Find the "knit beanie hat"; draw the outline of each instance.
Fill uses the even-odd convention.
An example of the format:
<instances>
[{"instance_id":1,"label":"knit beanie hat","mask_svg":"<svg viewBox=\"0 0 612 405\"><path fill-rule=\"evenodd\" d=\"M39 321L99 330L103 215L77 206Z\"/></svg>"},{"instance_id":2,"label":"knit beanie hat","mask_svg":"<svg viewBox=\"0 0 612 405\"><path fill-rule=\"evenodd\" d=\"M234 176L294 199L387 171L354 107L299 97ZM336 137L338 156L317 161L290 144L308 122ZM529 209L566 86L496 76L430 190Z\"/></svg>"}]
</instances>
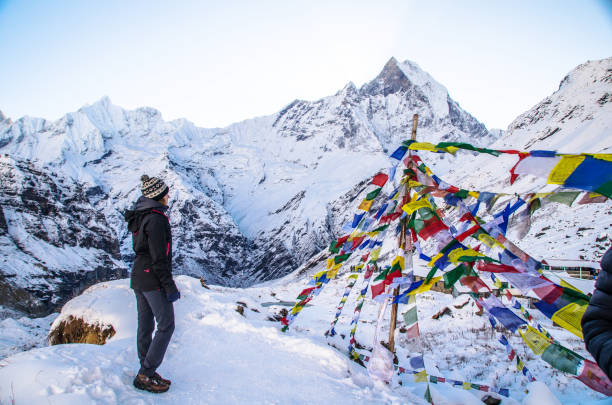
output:
<instances>
[{"instance_id":1,"label":"knit beanie hat","mask_svg":"<svg viewBox=\"0 0 612 405\"><path fill-rule=\"evenodd\" d=\"M142 175L141 178L142 183L141 188L143 196L157 201L161 200L168 192L169 190L168 186L160 179L155 177L150 178L146 175Z\"/></svg>"}]
</instances>

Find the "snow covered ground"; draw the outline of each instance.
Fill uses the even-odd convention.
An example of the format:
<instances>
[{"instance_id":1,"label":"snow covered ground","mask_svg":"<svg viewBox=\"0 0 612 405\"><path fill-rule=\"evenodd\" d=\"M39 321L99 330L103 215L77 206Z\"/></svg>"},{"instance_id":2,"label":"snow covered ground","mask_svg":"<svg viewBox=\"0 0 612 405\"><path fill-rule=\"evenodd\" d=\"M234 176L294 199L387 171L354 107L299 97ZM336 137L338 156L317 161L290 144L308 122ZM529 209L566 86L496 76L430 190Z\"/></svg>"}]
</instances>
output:
<instances>
[{"instance_id":1,"label":"snow covered ground","mask_svg":"<svg viewBox=\"0 0 612 405\"><path fill-rule=\"evenodd\" d=\"M11 356L0 362L0 403L35 404L236 404L240 403L269 404L405 403L422 404L427 384L414 382L413 375L395 376L390 385L373 381L365 368L349 360L346 354L348 329L360 280L352 291L336 329L339 335L329 339L324 336L346 284L345 275L331 281L294 322L287 333L280 332L279 322L269 321L291 302L307 282L306 276L295 273L282 279L246 289L236 289L214 286L205 290L197 279L186 276L176 277L183 297L175 305L177 326L160 373L173 381L170 391L158 396L133 389L132 380L138 367L135 341L136 321L135 302L127 279L98 284L67 304L55 323L70 315L80 316L89 323L112 324L118 333L104 345L71 344L39 348ZM405 365L407 356L424 349L426 370L431 374L487 385L509 388L511 399L503 397L503 404L517 404L529 400L525 390L531 387L506 356L503 346L497 342L498 333L491 330L486 318L476 315L472 302L459 309L451 305L466 301L467 296L454 297L430 291L417 298L422 342L396 334L398 362ZM612 403L571 377L560 374L529 354L518 336L511 336L510 341L538 380L546 384L563 404L599 404ZM435 404L479 404L484 392L454 388L446 384L429 384ZM355 338L366 348L372 346L378 304L367 299ZM578 339L563 330L554 327L545 319L539 319L554 336L582 355L587 355ZM434 321L430 316L449 305L452 313ZM235 310L244 305L244 317ZM541 386L528 395L533 397ZM318 270L317 265L307 273Z\"/></svg>"}]
</instances>

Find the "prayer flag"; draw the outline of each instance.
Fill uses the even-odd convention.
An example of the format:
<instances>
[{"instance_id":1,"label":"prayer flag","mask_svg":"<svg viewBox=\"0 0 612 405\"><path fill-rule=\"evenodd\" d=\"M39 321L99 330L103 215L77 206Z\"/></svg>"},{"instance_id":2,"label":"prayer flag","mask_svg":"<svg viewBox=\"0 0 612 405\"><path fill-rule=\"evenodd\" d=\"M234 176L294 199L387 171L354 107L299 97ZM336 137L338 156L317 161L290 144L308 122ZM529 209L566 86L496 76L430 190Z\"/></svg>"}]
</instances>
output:
<instances>
[{"instance_id":1,"label":"prayer flag","mask_svg":"<svg viewBox=\"0 0 612 405\"><path fill-rule=\"evenodd\" d=\"M454 269L448 272L447 272L443 275L444 283L444 288L448 289L452 287L464 274L466 269L464 265L462 264L461 264Z\"/></svg>"},{"instance_id":2,"label":"prayer flag","mask_svg":"<svg viewBox=\"0 0 612 405\"><path fill-rule=\"evenodd\" d=\"M373 200L378 196L382 189L383 188L378 188L372 191L367 194L365 199L369 201L372 200Z\"/></svg>"},{"instance_id":3,"label":"prayer flag","mask_svg":"<svg viewBox=\"0 0 612 405\"><path fill-rule=\"evenodd\" d=\"M372 299L381 294L384 293L386 285L383 283L382 283L374 285L374 284L371 285Z\"/></svg>"},{"instance_id":4,"label":"prayer flag","mask_svg":"<svg viewBox=\"0 0 612 405\"><path fill-rule=\"evenodd\" d=\"M405 154L407 150L407 147L403 146L401 146L395 150L390 157L394 159L401 160Z\"/></svg>"},{"instance_id":5,"label":"prayer flag","mask_svg":"<svg viewBox=\"0 0 612 405\"><path fill-rule=\"evenodd\" d=\"M377 173L379 174L375 175L371 183L380 187L383 187L386 183L389 177L387 174L381 173Z\"/></svg>"},{"instance_id":6,"label":"prayer flag","mask_svg":"<svg viewBox=\"0 0 612 405\"><path fill-rule=\"evenodd\" d=\"M369 201L365 199L359 204L358 209L365 211L369 211L373 203L373 200Z\"/></svg>"}]
</instances>

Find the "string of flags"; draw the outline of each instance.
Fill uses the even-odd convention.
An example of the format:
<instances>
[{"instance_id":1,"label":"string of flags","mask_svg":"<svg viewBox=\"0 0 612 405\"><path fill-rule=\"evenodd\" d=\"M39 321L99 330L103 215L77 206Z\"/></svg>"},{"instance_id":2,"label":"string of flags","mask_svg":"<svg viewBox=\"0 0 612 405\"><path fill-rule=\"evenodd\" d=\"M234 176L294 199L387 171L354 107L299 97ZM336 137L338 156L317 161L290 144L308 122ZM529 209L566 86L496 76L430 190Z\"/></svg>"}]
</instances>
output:
<instances>
[{"instance_id":1,"label":"string of flags","mask_svg":"<svg viewBox=\"0 0 612 405\"><path fill-rule=\"evenodd\" d=\"M358 278L358 274L351 274L347 278L348 282L339 304L338 303L337 311L328 331L327 330L326 335L333 336L336 334L335 329L334 329L339 319L343 309L348 297Z\"/></svg>"},{"instance_id":2,"label":"string of flags","mask_svg":"<svg viewBox=\"0 0 612 405\"><path fill-rule=\"evenodd\" d=\"M510 181L511 185L521 174L528 174L546 178L548 184L556 184L568 188L574 188L594 192L612 199L612 154L574 154L558 153L554 151L536 150L532 151L504 150L497 150L476 147L468 143L450 142L442 142L435 145L427 142L419 142L407 140L391 155L399 160L409 150L420 150L433 152L455 154L459 149L496 156L503 154L509 154L518 156L518 161L510 170Z\"/></svg>"},{"instance_id":3,"label":"string of flags","mask_svg":"<svg viewBox=\"0 0 612 405\"><path fill-rule=\"evenodd\" d=\"M348 348L349 356L355 360L359 360L359 354L355 350L357 342L356 341L355 336L361 313L365 300L367 292L376 264L373 264L368 266L364 275L364 278L362 283L362 287L357 298L355 307L350 325L349 344Z\"/></svg>"}]
</instances>

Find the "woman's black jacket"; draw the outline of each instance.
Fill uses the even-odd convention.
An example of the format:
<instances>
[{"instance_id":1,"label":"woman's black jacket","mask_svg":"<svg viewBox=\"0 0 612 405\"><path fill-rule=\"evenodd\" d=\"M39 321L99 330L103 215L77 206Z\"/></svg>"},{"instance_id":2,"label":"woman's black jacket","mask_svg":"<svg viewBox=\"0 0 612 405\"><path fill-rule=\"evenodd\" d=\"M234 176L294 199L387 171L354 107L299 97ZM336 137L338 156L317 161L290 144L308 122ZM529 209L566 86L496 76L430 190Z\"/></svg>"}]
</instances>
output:
<instances>
[{"instance_id":1,"label":"woman's black jacket","mask_svg":"<svg viewBox=\"0 0 612 405\"><path fill-rule=\"evenodd\" d=\"M132 269L130 286L132 289L144 291L160 290L169 295L178 291L172 276L172 241L170 225L167 217L164 213L167 207L157 201L141 196L136 202L131 210L126 211L125 218L128 223L128 229L132 234L133 248L136 255Z\"/></svg>"}]
</instances>

